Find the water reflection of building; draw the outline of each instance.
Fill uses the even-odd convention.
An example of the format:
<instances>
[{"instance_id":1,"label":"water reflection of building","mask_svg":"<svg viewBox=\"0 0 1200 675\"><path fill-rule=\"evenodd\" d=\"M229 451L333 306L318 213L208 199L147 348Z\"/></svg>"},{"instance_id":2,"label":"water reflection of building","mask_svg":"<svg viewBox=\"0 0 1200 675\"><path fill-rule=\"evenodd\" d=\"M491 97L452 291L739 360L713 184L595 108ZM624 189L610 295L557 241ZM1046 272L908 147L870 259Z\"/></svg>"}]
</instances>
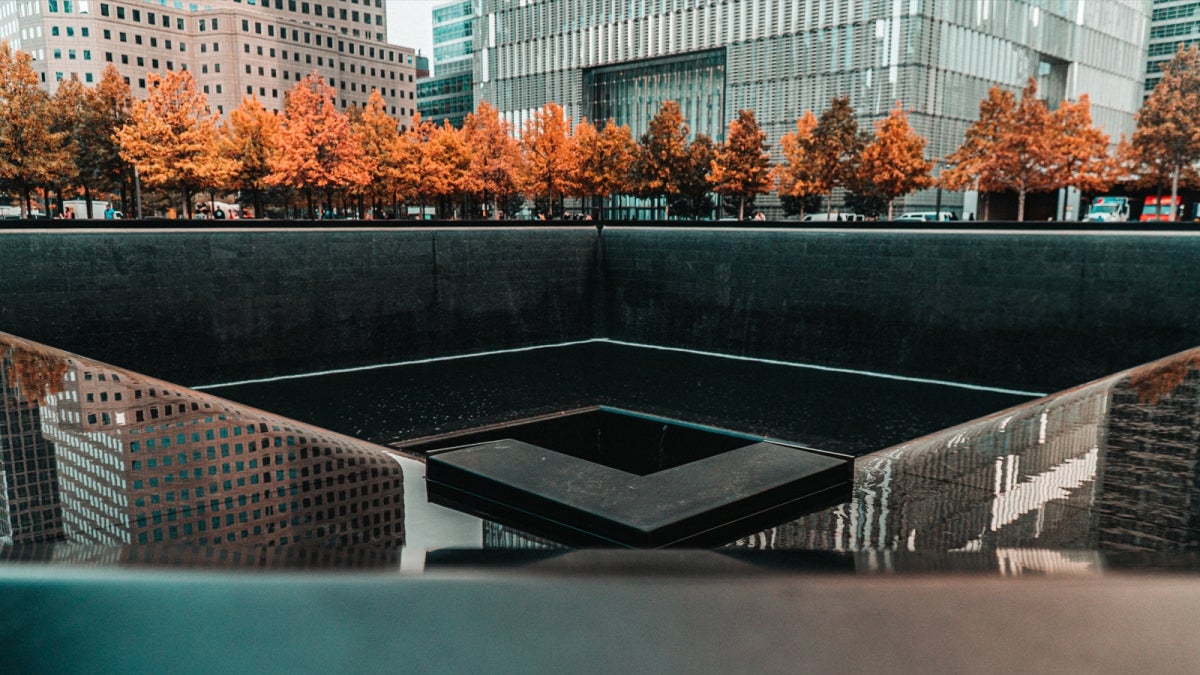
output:
<instances>
[{"instance_id":1,"label":"water reflection of building","mask_svg":"<svg viewBox=\"0 0 1200 675\"><path fill-rule=\"evenodd\" d=\"M1094 384L1042 403L997 415L858 460L852 500L741 540L735 545L758 548L800 548L845 551L980 551L1038 548L1073 549L1094 547L1096 539L1089 508L1095 497L1100 438L1107 410L1108 387Z\"/></svg>"},{"instance_id":2,"label":"water reflection of building","mask_svg":"<svg viewBox=\"0 0 1200 675\"><path fill-rule=\"evenodd\" d=\"M1167 367L1142 367L1131 376L1121 380L1114 389L1107 430L1107 451L1104 464L1103 488L1097 506L1100 547L1107 551L1174 551L1197 548L1200 543L1200 377L1191 359L1179 358Z\"/></svg>"},{"instance_id":3,"label":"water reflection of building","mask_svg":"<svg viewBox=\"0 0 1200 675\"><path fill-rule=\"evenodd\" d=\"M562 548L562 545L548 539L536 536L511 527L483 519L482 524L483 533L482 544L484 549L539 549Z\"/></svg>"},{"instance_id":4,"label":"water reflection of building","mask_svg":"<svg viewBox=\"0 0 1200 675\"><path fill-rule=\"evenodd\" d=\"M263 546L254 543L208 546L180 544L146 545L94 545L60 541L20 546L0 546L0 561L98 567L147 567L180 568L257 569L263 570L300 569L328 570L333 569L394 569L399 565L400 547L303 545Z\"/></svg>"},{"instance_id":5,"label":"water reflection of building","mask_svg":"<svg viewBox=\"0 0 1200 675\"><path fill-rule=\"evenodd\" d=\"M42 421L38 406L22 397L16 384L9 375L14 372L14 354L9 352L0 363L0 395L3 399L0 411L0 542L20 543L52 540L61 537L63 529L57 486L57 470L52 446L42 433Z\"/></svg>"},{"instance_id":6,"label":"water reflection of building","mask_svg":"<svg viewBox=\"0 0 1200 675\"><path fill-rule=\"evenodd\" d=\"M368 543L392 546L403 542L403 488L401 468L392 458L363 444L149 378L63 355L66 365L55 391L42 397L41 406L32 404L18 387L6 386L3 435L6 478L28 489L8 491L6 523L17 524L11 541L65 540L108 545L178 541L206 545L237 542L269 546L309 541L342 544ZM37 509L53 497L56 509L52 523ZM32 480L37 477L38 500L26 497ZM50 473L31 473L28 466L50 466ZM26 454L36 455L37 465L24 460Z\"/></svg>"}]
</instances>

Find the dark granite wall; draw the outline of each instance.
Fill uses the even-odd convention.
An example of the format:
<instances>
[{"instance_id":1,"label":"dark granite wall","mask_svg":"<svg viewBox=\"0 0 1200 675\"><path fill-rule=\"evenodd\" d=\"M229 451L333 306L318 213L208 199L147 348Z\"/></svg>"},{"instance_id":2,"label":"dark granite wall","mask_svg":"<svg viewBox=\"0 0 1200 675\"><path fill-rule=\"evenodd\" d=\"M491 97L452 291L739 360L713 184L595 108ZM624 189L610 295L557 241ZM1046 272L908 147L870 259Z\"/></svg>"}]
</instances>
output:
<instances>
[{"instance_id":1,"label":"dark granite wall","mask_svg":"<svg viewBox=\"0 0 1200 675\"><path fill-rule=\"evenodd\" d=\"M588 227L531 230L299 231L72 233L0 233L0 330L173 381L192 384L590 338L594 332L596 231Z\"/></svg>"},{"instance_id":2,"label":"dark granite wall","mask_svg":"<svg viewBox=\"0 0 1200 675\"><path fill-rule=\"evenodd\" d=\"M1045 391L1063 388L1200 344L1200 237L1184 233L1164 235L839 231L740 231L606 227L598 239L595 228L467 229L88 233L0 233L0 330L168 379L192 384L599 337Z\"/></svg>"},{"instance_id":3,"label":"dark granite wall","mask_svg":"<svg viewBox=\"0 0 1200 675\"><path fill-rule=\"evenodd\" d=\"M1200 237L1189 235L1069 234L852 231L762 232L660 230L608 228L603 230L608 337L624 340L1046 391L1064 388L1200 344Z\"/></svg>"}]
</instances>

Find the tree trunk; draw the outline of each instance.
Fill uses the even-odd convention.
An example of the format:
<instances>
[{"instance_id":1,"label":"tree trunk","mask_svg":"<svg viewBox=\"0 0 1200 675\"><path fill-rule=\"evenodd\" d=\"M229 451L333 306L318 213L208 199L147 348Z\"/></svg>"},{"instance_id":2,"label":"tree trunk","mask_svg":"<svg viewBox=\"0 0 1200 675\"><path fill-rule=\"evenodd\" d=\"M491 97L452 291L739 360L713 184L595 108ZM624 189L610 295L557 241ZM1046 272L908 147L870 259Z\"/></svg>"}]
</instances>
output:
<instances>
[{"instance_id":1,"label":"tree trunk","mask_svg":"<svg viewBox=\"0 0 1200 675\"><path fill-rule=\"evenodd\" d=\"M1172 177L1171 196L1169 208L1170 208L1170 214L1169 221L1172 222L1176 221L1176 200L1178 192L1178 186L1180 170L1178 166L1173 170ZM1160 214L1161 212L1161 202L1160 204Z\"/></svg>"},{"instance_id":2,"label":"tree trunk","mask_svg":"<svg viewBox=\"0 0 1200 675\"><path fill-rule=\"evenodd\" d=\"M744 217L745 197L743 196L739 196L739 211L738 220L741 221L745 219Z\"/></svg>"},{"instance_id":3,"label":"tree trunk","mask_svg":"<svg viewBox=\"0 0 1200 675\"><path fill-rule=\"evenodd\" d=\"M669 200L668 196L664 194L663 198L664 210L664 221L669 220Z\"/></svg>"},{"instance_id":4,"label":"tree trunk","mask_svg":"<svg viewBox=\"0 0 1200 675\"><path fill-rule=\"evenodd\" d=\"M86 185L84 186L85 210L87 219L93 219L93 206L90 188Z\"/></svg>"},{"instance_id":5,"label":"tree trunk","mask_svg":"<svg viewBox=\"0 0 1200 675\"><path fill-rule=\"evenodd\" d=\"M893 213L894 199L889 199L888 203L887 212L887 218L889 221L893 220ZM935 215L935 219L940 219L940 213L934 212L938 214Z\"/></svg>"},{"instance_id":6,"label":"tree trunk","mask_svg":"<svg viewBox=\"0 0 1200 675\"><path fill-rule=\"evenodd\" d=\"M1024 188L1018 189L1018 211L1017 218L1018 222L1024 222L1024 213L1026 196L1026 192Z\"/></svg>"}]
</instances>

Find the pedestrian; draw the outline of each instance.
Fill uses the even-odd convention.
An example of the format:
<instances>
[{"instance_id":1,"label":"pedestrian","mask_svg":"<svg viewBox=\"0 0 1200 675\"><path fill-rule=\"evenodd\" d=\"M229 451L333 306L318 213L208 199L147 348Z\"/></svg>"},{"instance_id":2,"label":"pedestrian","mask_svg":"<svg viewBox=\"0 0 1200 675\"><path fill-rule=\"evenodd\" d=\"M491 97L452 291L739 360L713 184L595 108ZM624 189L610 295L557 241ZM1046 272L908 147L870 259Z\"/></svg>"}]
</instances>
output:
<instances>
[{"instance_id":1,"label":"pedestrian","mask_svg":"<svg viewBox=\"0 0 1200 675\"><path fill-rule=\"evenodd\" d=\"M112 220L115 216L115 212L110 203L105 209L103 216L105 220Z\"/></svg>"}]
</instances>

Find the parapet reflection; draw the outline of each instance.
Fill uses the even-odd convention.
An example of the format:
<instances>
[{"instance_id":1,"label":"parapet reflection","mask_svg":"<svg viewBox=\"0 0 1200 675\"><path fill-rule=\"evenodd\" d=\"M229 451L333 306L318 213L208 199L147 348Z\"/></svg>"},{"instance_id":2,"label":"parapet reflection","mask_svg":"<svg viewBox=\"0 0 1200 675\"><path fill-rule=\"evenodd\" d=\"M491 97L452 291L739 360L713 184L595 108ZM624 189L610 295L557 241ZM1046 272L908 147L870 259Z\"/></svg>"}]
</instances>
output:
<instances>
[{"instance_id":1,"label":"parapet reflection","mask_svg":"<svg viewBox=\"0 0 1200 675\"><path fill-rule=\"evenodd\" d=\"M400 465L380 448L203 394L0 333L0 544L66 542L114 547L171 542L210 546L355 545L395 548L404 542L403 476Z\"/></svg>"},{"instance_id":2,"label":"parapet reflection","mask_svg":"<svg viewBox=\"0 0 1200 675\"><path fill-rule=\"evenodd\" d=\"M852 554L860 571L899 571L943 565L988 568L1002 574L1076 573L1129 565L1135 554L1157 554L1155 567L1172 566L1164 555L1194 562L1200 538L1200 350L1192 350L858 459L853 495L850 501L735 541L731 547L764 550L825 550Z\"/></svg>"}]
</instances>

